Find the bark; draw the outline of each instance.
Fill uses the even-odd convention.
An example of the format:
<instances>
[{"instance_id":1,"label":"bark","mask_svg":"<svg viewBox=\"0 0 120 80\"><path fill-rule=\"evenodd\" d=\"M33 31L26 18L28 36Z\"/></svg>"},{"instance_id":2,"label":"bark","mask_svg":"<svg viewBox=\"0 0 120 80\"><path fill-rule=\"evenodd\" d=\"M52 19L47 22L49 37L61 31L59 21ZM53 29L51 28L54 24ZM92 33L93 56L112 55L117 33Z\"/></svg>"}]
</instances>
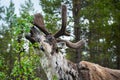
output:
<instances>
[{"instance_id":1,"label":"bark","mask_svg":"<svg viewBox=\"0 0 120 80\"><path fill-rule=\"evenodd\" d=\"M117 62L117 69L120 69L120 52L119 48L120 50L119 46L116 51L117 55L116 64Z\"/></svg>"},{"instance_id":2,"label":"bark","mask_svg":"<svg viewBox=\"0 0 120 80\"><path fill-rule=\"evenodd\" d=\"M79 24L80 20L80 14L79 16L80 10L80 0L73 0L73 11L74 25L74 30L75 40L76 42L80 40L80 30L81 32ZM81 53L80 55L81 50L80 49L76 49L75 56L76 54L76 61L77 63L80 62L81 58Z\"/></svg>"}]
</instances>

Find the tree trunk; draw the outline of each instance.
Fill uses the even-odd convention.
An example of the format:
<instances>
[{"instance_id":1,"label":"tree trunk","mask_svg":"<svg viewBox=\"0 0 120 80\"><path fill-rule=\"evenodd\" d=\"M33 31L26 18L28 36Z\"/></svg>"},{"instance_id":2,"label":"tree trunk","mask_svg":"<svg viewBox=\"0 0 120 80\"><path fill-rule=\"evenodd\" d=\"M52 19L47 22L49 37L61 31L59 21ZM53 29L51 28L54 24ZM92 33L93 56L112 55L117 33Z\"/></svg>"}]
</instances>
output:
<instances>
[{"instance_id":1,"label":"tree trunk","mask_svg":"<svg viewBox=\"0 0 120 80\"><path fill-rule=\"evenodd\" d=\"M80 19L80 14L79 16L80 10L80 0L73 0L73 11L74 25L74 30L75 40L76 42L80 40L80 35L81 29L79 25ZM76 61L77 63L81 61L81 57L82 57L80 53L82 51L80 49L76 49L75 53L76 59Z\"/></svg>"},{"instance_id":2,"label":"tree trunk","mask_svg":"<svg viewBox=\"0 0 120 80\"><path fill-rule=\"evenodd\" d=\"M116 61L117 65L117 69L120 69L120 46L118 45L117 44L116 52L117 56Z\"/></svg>"}]
</instances>

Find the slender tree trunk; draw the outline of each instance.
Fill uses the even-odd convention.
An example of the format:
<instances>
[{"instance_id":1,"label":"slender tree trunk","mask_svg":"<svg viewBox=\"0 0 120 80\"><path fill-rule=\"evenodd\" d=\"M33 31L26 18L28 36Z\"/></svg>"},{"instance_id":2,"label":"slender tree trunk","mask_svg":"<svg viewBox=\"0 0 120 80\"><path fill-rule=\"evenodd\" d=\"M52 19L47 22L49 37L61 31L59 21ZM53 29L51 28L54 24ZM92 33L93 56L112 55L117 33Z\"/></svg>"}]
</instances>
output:
<instances>
[{"instance_id":1,"label":"slender tree trunk","mask_svg":"<svg viewBox=\"0 0 120 80\"><path fill-rule=\"evenodd\" d=\"M116 62L117 60L117 69L120 69L120 55L118 55L117 58Z\"/></svg>"},{"instance_id":2,"label":"slender tree trunk","mask_svg":"<svg viewBox=\"0 0 120 80\"><path fill-rule=\"evenodd\" d=\"M119 44L116 49L117 57L116 59L117 69L120 69L120 49Z\"/></svg>"},{"instance_id":3,"label":"slender tree trunk","mask_svg":"<svg viewBox=\"0 0 120 80\"><path fill-rule=\"evenodd\" d=\"M73 11L74 25L74 30L75 40L76 42L80 40L80 36L81 28L79 24L80 20L80 0L73 0ZM75 53L76 59L76 61L77 63L81 61L81 57L82 57L80 52L82 51L80 49L76 49Z\"/></svg>"}]
</instances>

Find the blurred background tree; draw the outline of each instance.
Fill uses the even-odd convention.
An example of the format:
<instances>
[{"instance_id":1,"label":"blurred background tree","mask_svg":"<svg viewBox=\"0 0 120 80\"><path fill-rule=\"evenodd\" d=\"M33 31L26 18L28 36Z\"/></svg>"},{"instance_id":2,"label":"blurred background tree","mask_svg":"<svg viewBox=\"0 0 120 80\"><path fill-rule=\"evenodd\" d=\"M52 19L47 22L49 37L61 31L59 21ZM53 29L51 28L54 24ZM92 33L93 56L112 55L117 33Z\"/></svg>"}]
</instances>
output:
<instances>
[{"instance_id":1,"label":"blurred background tree","mask_svg":"<svg viewBox=\"0 0 120 80\"><path fill-rule=\"evenodd\" d=\"M67 30L71 33L71 37L68 38L72 41L75 42L81 39L86 39L87 41L84 47L81 49L76 50L67 48L67 58L74 62L78 63L78 62L82 60L86 60L92 62L97 63L101 65L106 67L120 69L120 0L39 0L39 5L41 6L44 13L43 15L45 20L45 24L51 33L55 33L61 26L61 4L65 4L68 8L68 14L67 12L68 17ZM46 76L44 72L41 68L39 63L39 56L36 56L33 49L31 44L24 38L25 34L25 33L29 32L30 27L33 26L31 23L33 16L31 16L35 13L35 9L33 8L33 4L31 0L26 0L21 6L19 10L20 12L19 17L15 12L15 3L11 0L8 7L4 6L0 6L0 59L0 80L18 79L23 80L21 79L38 80L40 77L42 80L46 80ZM2 4L1 0L0 0L0 4ZM66 37L62 37L60 38L65 38L66 40Z\"/></svg>"}]
</instances>

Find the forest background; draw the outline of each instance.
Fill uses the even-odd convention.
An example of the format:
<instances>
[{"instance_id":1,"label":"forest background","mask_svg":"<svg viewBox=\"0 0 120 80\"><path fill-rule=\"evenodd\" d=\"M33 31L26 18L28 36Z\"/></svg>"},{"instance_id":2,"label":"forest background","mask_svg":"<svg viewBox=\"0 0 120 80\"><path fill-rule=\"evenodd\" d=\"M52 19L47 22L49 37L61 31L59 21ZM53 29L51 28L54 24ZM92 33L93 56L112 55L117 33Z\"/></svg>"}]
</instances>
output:
<instances>
[{"instance_id":1,"label":"forest background","mask_svg":"<svg viewBox=\"0 0 120 80\"><path fill-rule=\"evenodd\" d=\"M96 63L101 65L102 66L111 68L116 69L120 69L120 0L38 0L34 0L34 4L32 0L25 0L22 5L21 3L19 10L18 8L19 13L16 13L16 9L15 4L12 0L8 0L7 6L3 5L3 0L0 0L0 80L9 80L13 79L22 80L37 80L41 79L42 80L46 80L46 76L44 72L40 66L39 58L41 58L39 56L35 54L31 43L28 42L25 38L25 34L29 32L31 26L32 27L31 21L33 20L33 14L39 12L43 14L45 22L45 24L48 30L52 33L54 33L60 28L61 24L61 4L66 4L66 5L68 9L67 16L68 14L68 19L67 28L68 32L72 32L70 37L61 37L64 39L68 39L73 42L79 41L81 39L85 39L86 41L85 46L80 49L75 49L77 50L67 48L66 51L66 57L70 60L76 63L80 62L81 60L85 60L87 61ZM39 3L40 8L40 12L35 10L38 9L38 5L35 5L35 3Z\"/></svg>"}]
</instances>

